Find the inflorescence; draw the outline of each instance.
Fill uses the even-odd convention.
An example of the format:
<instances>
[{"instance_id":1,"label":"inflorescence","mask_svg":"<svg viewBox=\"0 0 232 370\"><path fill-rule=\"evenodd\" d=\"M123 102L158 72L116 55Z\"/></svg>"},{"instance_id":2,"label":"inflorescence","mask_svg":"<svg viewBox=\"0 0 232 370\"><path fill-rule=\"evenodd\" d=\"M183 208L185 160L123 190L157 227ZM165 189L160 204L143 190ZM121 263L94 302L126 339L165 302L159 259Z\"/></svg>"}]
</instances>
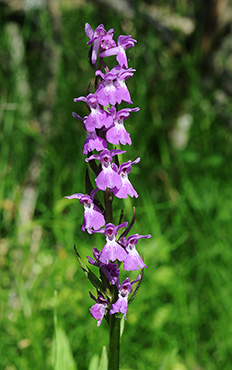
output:
<instances>
[{"instance_id":1,"label":"inflorescence","mask_svg":"<svg viewBox=\"0 0 232 370\"><path fill-rule=\"evenodd\" d=\"M121 216L118 225L113 224L112 210L110 208L114 197L124 199L128 197L139 197L128 177L133 166L139 162L141 158L119 164L118 156L127 151L115 148L116 145L132 145L131 138L124 125L124 121L129 117L131 112L137 112L139 108L126 108L118 109L118 105L123 101L129 104L133 104L125 81L134 75L135 69L129 68L126 54L126 50L134 46L137 41L130 36L120 35L116 43L113 39L114 33L113 28L107 32L102 24L97 27L95 32L87 22L84 30L89 40L86 44L90 45L89 60L95 72L95 93L90 93L90 86L86 97L82 96L74 99L74 102L84 101L89 109L89 114L83 118L73 111L73 117L81 121L87 134L83 149L83 155L87 156L85 160L96 175L95 181L96 185L86 194L76 193L65 198L71 199L76 198L84 207L84 213L82 231L86 231L90 234L95 233L101 233L105 235L106 242L100 252L95 246L92 250L94 259L88 255L88 262L99 269L100 277L92 278L88 276L93 284L97 289L97 299L90 293L91 298L96 302L90 309L91 314L97 321L97 327L101 324L104 315L107 321L109 316L121 312L126 317L128 302L128 297L132 292L132 287L136 282L140 283L142 274L138 275L137 279L133 281L128 277L120 283L120 267L123 266L123 271L136 271L147 267L135 248L140 238L150 238L151 234L145 235L134 234L127 237L135 221L135 207L131 223L121 221ZM105 58L115 55L118 63L111 70L106 66ZM104 193L105 208L96 196L98 190ZM91 181L88 174L87 178L88 188L90 188ZM125 231L119 233L123 227ZM91 277L95 275L91 272Z\"/></svg>"}]
</instances>

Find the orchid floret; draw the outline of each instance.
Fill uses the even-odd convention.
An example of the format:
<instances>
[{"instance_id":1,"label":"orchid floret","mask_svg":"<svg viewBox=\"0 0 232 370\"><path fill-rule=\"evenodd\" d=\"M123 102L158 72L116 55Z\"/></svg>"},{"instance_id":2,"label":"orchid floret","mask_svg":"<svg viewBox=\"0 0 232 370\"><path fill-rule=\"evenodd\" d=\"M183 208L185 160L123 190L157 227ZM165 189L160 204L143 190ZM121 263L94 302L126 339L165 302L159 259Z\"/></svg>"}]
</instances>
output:
<instances>
[{"instance_id":1,"label":"orchid floret","mask_svg":"<svg viewBox=\"0 0 232 370\"><path fill-rule=\"evenodd\" d=\"M105 225L105 219L99 207L98 207L94 204L93 197L80 193L75 193L70 196L66 196L65 198L70 199L79 199L79 202L84 205L84 214L82 227L82 231L83 231L87 230L89 233L92 228L95 230Z\"/></svg>"},{"instance_id":2,"label":"orchid floret","mask_svg":"<svg viewBox=\"0 0 232 370\"><path fill-rule=\"evenodd\" d=\"M104 298L102 294L98 291L97 294L98 294L98 298L96 299L90 292L90 297L97 302L97 303L90 308L90 312L92 315L97 321L97 326L101 326L100 325L105 314L106 308L107 310L108 304L107 299Z\"/></svg>"},{"instance_id":3,"label":"orchid floret","mask_svg":"<svg viewBox=\"0 0 232 370\"><path fill-rule=\"evenodd\" d=\"M85 25L85 32L87 36L90 40L86 43L90 45L93 44L92 49L91 62L94 66L96 62L99 49L100 45L102 49L107 49L115 46L115 42L112 38L114 33L114 29L110 29L107 33L106 31L103 24L101 24L93 31L92 27L87 23Z\"/></svg>"},{"instance_id":4,"label":"orchid floret","mask_svg":"<svg viewBox=\"0 0 232 370\"><path fill-rule=\"evenodd\" d=\"M117 166L114 164L112 164L113 158L111 158L115 155L125 153L125 151L117 150L111 150L105 149L98 155L93 154L88 158L84 159L88 162L93 159L99 159L101 164L102 169L95 180L98 189L105 191L107 189L105 188L114 189L112 188L120 189L122 185L122 180L120 174L117 173Z\"/></svg>"},{"instance_id":5,"label":"orchid floret","mask_svg":"<svg viewBox=\"0 0 232 370\"><path fill-rule=\"evenodd\" d=\"M90 110L90 114L89 115L84 117L84 121L85 129L89 132L95 132L95 129L100 129L103 127L108 128L112 125L113 121L111 115L107 112L105 110L101 109L99 104L98 103L97 96L94 94L88 94L86 98L82 96L74 99L74 102L82 101L86 102L86 103Z\"/></svg>"},{"instance_id":6,"label":"orchid floret","mask_svg":"<svg viewBox=\"0 0 232 370\"><path fill-rule=\"evenodd\" d=\"M115 145L119 145L120 142L123 145L129 144L130 145L132 144L131 140L130 135L126 130L124 126L124 120L128 118L130 114L130 112L135 112L139 110L139 108L125 108L121 110L116 113L116 111L115 107L113 107L109 110L113 118L113 126L108 129L106 133L106 140L111 143Z\"/></svg>"},{"instance_id":7,"label":"orchid floret","mask_svg":"<svg viewBox=\"0 0 232 370\"><path fill-rule=\"evenodd\" d=\"M131 166L134 164L137 164L140 160L139 156L135 161L132 162L131 160L121 164L119 168L118 173L120 175L122 182L122 186L118 189L119 188L115 188L113 189L114 195L118 198L122 198L124 199L128 197L128 195L131 197L138 197L138 195L136 191L130 181L128 177L128 173L129 174L131 170Z\"/></svg>"},{"instance_id":8,"label":"orchid floret","mask_svg":"<svg viewBox=\"0 0 232 370\"><path fill-rule=\"evenodd\" d=\"M129 271L134 271L139 269L139 268L143 269L143 268L147 267L140 257L138 252L137 251L135 246L140 238L145 238L147 239L151 237L151 234L145 235L134 234L129 237L124 241L126 249L126 251L129 253L124 261L124 270Z\"/></svg>"},{"instance_id":9,"label":"orchid floret","mask_svg":"<svg viewBox=\"0 0 232 370\"><path fill-rule=\"evenodd\" d=\"M121 284L118 291L118 299L112 306L110 310L110 315L114 314L118 312L121 312L124 316L126 320L126 316L128 304L128 296L132 291L132 286L133 284L141 279L141 275L138 275L137 279L135 281L131 282L128 276Z\"/></svg>"}]
</instances>

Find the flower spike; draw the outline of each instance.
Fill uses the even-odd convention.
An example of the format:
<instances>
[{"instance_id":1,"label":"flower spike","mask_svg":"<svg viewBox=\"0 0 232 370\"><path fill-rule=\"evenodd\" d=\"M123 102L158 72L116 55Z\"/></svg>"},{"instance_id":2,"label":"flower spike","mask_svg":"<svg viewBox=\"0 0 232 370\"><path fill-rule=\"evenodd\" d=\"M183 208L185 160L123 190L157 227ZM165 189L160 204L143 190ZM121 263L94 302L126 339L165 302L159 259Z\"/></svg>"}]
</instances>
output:
<instances>
[{"instance_id":1,"label":"flower spike","mask_svg":"<svg viewBox=\"0 0 232 370\"><path fill-rule=\"evenodd\" d=\"M74 247L78 261L83 271L95 289L95 295L90 292L90 296L95 302L90 308L90 312L99 327L105 317L110 329L109 369L115 370L119 368L119 334L120 321L122 317L127 318L128 304L133 300L139 289L144 272L147 267L136 248L139 239L149 239L151 235L132 234L131 230L135 223L135 207L133 207L133 215L129 225L121 205L114 207L114 203L129 197L137 198L138 194L129 178L132 167L140 162L140 156L133 161L127 158L122 161L121 156L126 153L123 146L132 146L132 141L127 124L131 114L139 111L139 107L133 107L118 106L122 103L133 104L127 84L127 80L134 75L136 69L128 68L127 50L135 46L137 41L130 35L120 35L116 43L113 38L115 29L106 30L103 24L98 25L95 30L86 22L85 27L85 33L88 39L87 44L89 48L89 61L94 70L94 78L88 85L86 96L80 96L74 99L74 102L84 102L87 107L87 114L83 117L73 111L72 116L82 123L85 136L82 149L86 164L85 183L85 193L75 193L65 198L70 199L77 199L84 207L83 221L81 229L91 235L96 233L104 234L105 242L94 245L91 241L92 256L87 255L89 265L82 260L75 246ZM141 270L136 280L131 281L130 277L125 278L125 271L137 271ZM115 55L117 63L111 70L107 63L107 57ZM120 219L116 225L114 219ZM97 269L98 274L91 271ZM134 290L132 286L137 283ZM122 210L119 218L120 208Z\"/></svg>"}]
</instances>

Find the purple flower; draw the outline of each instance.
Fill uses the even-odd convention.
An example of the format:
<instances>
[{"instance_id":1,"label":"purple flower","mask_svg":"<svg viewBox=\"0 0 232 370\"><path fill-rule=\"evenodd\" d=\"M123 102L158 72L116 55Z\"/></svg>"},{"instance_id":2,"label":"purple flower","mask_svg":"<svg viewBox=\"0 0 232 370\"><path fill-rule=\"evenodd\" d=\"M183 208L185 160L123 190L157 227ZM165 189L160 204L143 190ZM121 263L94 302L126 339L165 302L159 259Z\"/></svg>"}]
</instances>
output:
<instances>
[{"instance_id":1,"label":"purple flower","mask_svg":"<svg viewBox=\"0 0 232 370\"><path fill-rule=\"evenodd\" d=\"M104 75L102 71L98 70L95 73L96 76L100 75L101 76L103 80L99 83L98 88L95 94L96 94L99 104L106 106L109 104L114 105L117 103L121 102L118 96L117 88L115 87L114 82L116 78L114 73L108 72Z\"/></svg>"},{"instance_id":2,"label":"purple flower","mask_svg":"<svg viewBox=\"0 0 232 370\"><path fill-rule=\"evenodd\" d=\"M114 30L112 29L110 30L109 30L105 36L101 37L101 44L100 42L101 49L102 49L106 50L116 46L116 44L114 40L112 39L114 32Z\"/></svg>"},{"instance_id":3,"label":"purple flower","mask_svg":"<svg viewBox=\"0 0 232 370\"><path fill-rule=\"evenodd\" d=\"M93 65L96 63L99 48L101 45L101 48L106 49L110 48L115 46L115 42L112 38L114 33L114 29L111 29L107 32L106 32L103 24L101 24L93 31L92 27L87 23L85 25L85 32L87 36L90 40L86 43L89 44L93 44L92 54L91 57L91 61Z\"/></svg>"},{"instance_id":4,"label":"purple flower","mask_svg":"<svg viewBox=\"0 0 232 370\"><path fill-rule=\"evenodd\" d=\"M94 247L93 249L93 253L95 260L87 255L89 262L89 263L101 269L104 274L112 285L117 285L115 286L119 287L119 269L115 263L111 263L105 264L100 261L100 253L98 249Z\"/></svg>"},{"instance_id":5,"label":"purple flower","mask_svg":"<svg viewBox=\"0 0 232 370\"><path fill-rule=\"evenodd\" d=\"M129 277L125 279L122 283L119 288L118 295L118 300L113 304L112 305L110 312L111 315L116 313L119 312L123 313L126 320L126 316L128 304L128 296L132 291L132 285L136 282L141 279L141 275L138 275L138 277L135 281L131 282L130 281Z\"/></svg>"},{"instance_id":6,"label":"purple flower","mask_svg":"<svg viewBox=\"0 0 232 370\"><path fill-rule=\"evenodd\" d=\"M127 108L122 109L116 113L116 109L117 108L113 107L109 110L113 118L114 123L113 127L111 127L107 130L106 135L106 140L111 143L115 145L119 145L120 142L123 146L127 144L131 145L131 139L129 134L126 130L124 126L124 120L129 117L131 111L135 112L139 110L139 108L131 108L133 109Z\"/></svg>"},{"instance_id":7,"label":"purple flower","mask_svg":"<svg viewBox=\"0 0 232 370\"><path fill-rule=\"evenodd\" d=\"M134 46L135 42L137 42L136 40L131 38L131 35L126 36L122 35L120 35L117 42L118 46L110 48L110 49L104 51L99 54L100 57L105 57L109 56L116 55L116 58L120 66L124 66L124 67L128 68L128 64L125 50L129 48Z\"/></svg>"},{"instance_id":8,"label":"purple flower","mask_svg":"<svg viewBox=\"0 0 232 370\"><path fill-rule=\"evenodd\" d=\"M130 104L134 104L133 103L131 100L130 94L125 82L129 77L133 76L133 71L134 73L135 69L130 68L126 70L118 65L118 66L113 67L111 70L112 73L115 73L116 77L114 84L116 86L117 90L117 96L118 102L120 105L121 101L124 101Z\"/></svg>"},{"instance_id":9,"label":"purple flower","mask_svg":"<svg viewBox=\"0 0 232 370\"><path fill-rule=\"evenodd\" d=\"M121 66L117 65L104 75L102 71L96 71L96 75L100 75L103 80L99 83L97 91L95 92L97 99L100 104L105 106L109 104L115 105L116 103L120 104L123 100L124 101L130 104L134 104L131 100L130 94L127 87L125 82L129 77L133 76L134 69L131 68L127 69L121 67Z\"/></svg>"},{"instance_id":10,"label":"purple flower","mask_svg":"<svg viewBox=\"0 0 232 370\"><path fill-rule=\"evenodd\" d=\"M106 140L102 138L97 135L96 130L94 130L91 132L90 132L86 129L86 125L87 124L83 123L83 126L86 131L87 131L87 135L83 148L83 154L86 155L94 150L101 151L107 148L107 144ZM85 119L79 116L76 112L72 112L72 116L76 119L77 119L83 122L84 120L86 123L87 117Z\"/></svg>"},{"instance_id":11,"label":"purple flower","mask_svg":"<svg viewBox=\"0 0 232 370\"><path fill-rule=\"evenodd\" d=\"M87 230L90 234L90 229L92 228L95 230L105 225L105 220L103 215L100 209L94 204L93 200L97 190L95 189L96 190L92 191L90 197L89 195L85 195L81 193L76 193L70 196L66 196L65 198L70 199L79 199L79 202L84 205L84 214L82 227L82 231Z\"/></svg>"},{"instance_id":12,"label":"purple flower","mask_svg":"<svg viewBox=\"0 0 232 370\"><path fill-rule=\"evenodd\" d=\"M129 271L134 271L139 269L139 266L142 270L145 266L147 269L147 267L142 260L137 251L135 246L140 238L150 238L151 236L150 234L146 235L143 235L136 234L132 235L126 239L126 237L123 241L123 243L126 247L126 251L128 252L126 259L122 262L124 262L124 270Z\"/></svg>"},{"instance_id":13,"label":"purple flower","mask_svg":"<svg viewBox=\"0 0 232 370\"><path fill-rule=\"evenodd\" d=\"M101 252L100 253L100 261L104 263L108 263L110 261L108 260L114 261L117 259L122 262L126 257L127 255L123 247L122 247L116 242L116 238L117 232L120 228L125 227L129 224L125 221L124 223L119 225L115 226L111 223L108 223L105 227L104 234L106 238L106 243Z\"/></svg>"},{"instance_id":14,"label":"purple flower","mask_svg":"<svg viewBox=\"0 0 232 370\"><path fill-rule=\"evenodd\" d=\"M101 229L91 232L95 232L104 233L104 234L106 238L106 243L101 252L100 253L99 261L105 264L109 264L109 260L113 261L117 260L122 261L127 257L127 254L123 247L118 243L117 244L116 238L117 232L120 228L125 227L129 224L125 221L124 223L116 226L114 224L110 223L106 224L105 229Z\"/></svg>"},{"instance_id":15,"label":"purple flower","mask_svg":"<svg viewBox=\"0 0 232 370\"><path fill-rule=\"evenodd\" d=\"M107 141L97 135L96 131L93 132L89 132L87 133L87 137L84 144L83 149L83 154L87 156L88 152L92 152L94 150L101 151L107 148Z\"/></svg>"},{"instance_id":16,"label":"purple flower","mask_svg":"<svg viewBox=\"0 0 232 370\"><path fill-rule=\"evenodd\" d=\"M108 188L111 189L115 188L119 190L122 185L122 180L120 174L117 173L117 167L114 163L112 164L113 159L111 158L115 155L125 153L125 151L117 150L118 149L111 150L105 149L99 154L101 155L94 154L90 156L91 157L85 159L87 163L88 162L93 159L99 159L102 167L102 171L99 174L95 180L98 189L105 191L107 187Z\"/></svg>"},{"instance_id":17,"label":"purple flower","mask_svg":"<svg viewBox=\"0 0 232 370\"><path fill-rule=\"evenodd\" d=\"M119 189L115 188L113 189L114 195L119 198L124 198L124 199L128 197L128 195L131 197L138 197L138 195L128 178L128 174L129 174L131 170L131 166L134 164L137 164L140 160L139 156L135 161L132 162L131 160L121 164L119 168L118 173L120 176L122 180L122 185Z\"/></svg>"},{"instance_id":18,"label":"purple flower","mask_svg":"<svg viewBox=\"0 0 232 370\"><path fill-rule=\"evenodd\" d=\"M84 122L85 128L88 132L95 132L96 128L100 129L104 126L107 128L111 126L113 122L111 115L107 112L101 109L98 103L97 98L95 94L90 94L86 97L82 96L74 99L74 102L80 101L84 101L90 109L90 114L84 118Z\"/></svg>"},{"instance_id":19,"label":"purple flower","mask_svg":"<svg viewBox=\"0 0 232 370\"><path fill-rule=\"evenodd\" d=\"M98 294L98 298L96 299L90 292L90 297L97 302L97 303L90 308L90 312L92 315L97 321L97 326L101 326L100 325L105 314L106 309L108 305L107 301L99 291L96 293Z\"/></svg>"}]
</instances>

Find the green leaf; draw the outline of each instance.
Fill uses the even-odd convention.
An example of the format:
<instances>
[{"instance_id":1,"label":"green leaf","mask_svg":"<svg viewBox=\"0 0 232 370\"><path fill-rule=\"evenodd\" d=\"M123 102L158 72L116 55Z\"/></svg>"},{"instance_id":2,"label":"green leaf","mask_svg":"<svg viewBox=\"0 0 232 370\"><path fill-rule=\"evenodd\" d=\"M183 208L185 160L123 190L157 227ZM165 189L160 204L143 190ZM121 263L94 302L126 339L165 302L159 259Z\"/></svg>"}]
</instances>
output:
<instances>
[{"instance_id":1,"label":"green leaf","mask_svg":"<svg viewBox=\"0 0 232 370\"><path fill-rule=\"evenodd\" d=\"M58 326L57 313L57 291L55 291L54 294L55 305L54 306L54 335L52 347L53 361L53 366L54 370L77 370L77 367L74 360L69 340L65 332L59 324Z\"/></svg>"},{"instance_id":2,"label":"green leaf","mask_svg":"<svg viewBox=\"0 0 232 370\"><path fill-rule=\"evenodd\" d=\"M122 315L120 323L120 337L122 337L124 329L125 323L125 319L124 315Z\"/></svg>"},{"instance_id":3,"label":"green leaf","mask_svg":"<svg viewBox=\"0 0 232 370\"><path fill-rule=\"evenodd\" d=\"M107 351L105 346L103 346L102 351L100 362L98 369L99 370L107 370L108 362Z\"/></svg>"},{"instance_id":4,"label":"green leaf","mask_svg":"<svg viewBox=\"0 0 232 370\"><path fill-rule=\"evenodd\" d=\"M89 365L88 370L98 370L99 358L99 356L95 354L91 359Z\"/></svg>"},{"instance_id":5,"label":"green leaf","mask_svg":"<svg viewBox=\"0 0 232 370\"><path fill-rule=\"evenodd\" d=\"M77 369L73 356L69 340L64 330L59 326L58 326L55 332L55 336L53 345L54 351L54 370L77 370Z\"/></svg>"}]
</instances>

